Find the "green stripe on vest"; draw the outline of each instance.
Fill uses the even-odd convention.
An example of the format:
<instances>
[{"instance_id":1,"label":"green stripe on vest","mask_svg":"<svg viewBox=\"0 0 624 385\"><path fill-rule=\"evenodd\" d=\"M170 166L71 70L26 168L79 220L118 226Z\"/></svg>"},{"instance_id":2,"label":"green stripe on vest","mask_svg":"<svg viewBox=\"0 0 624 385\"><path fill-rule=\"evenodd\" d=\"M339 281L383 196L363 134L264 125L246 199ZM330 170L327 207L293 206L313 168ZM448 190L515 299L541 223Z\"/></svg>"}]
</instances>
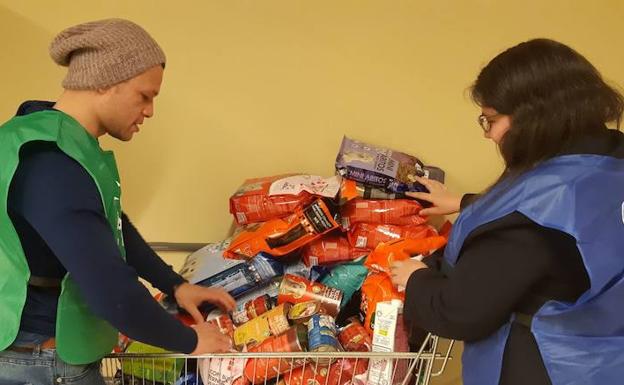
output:
<instances>
[{"instance_id":1,"label":"green stripe on vest","mask_svg":"<svg viewBox=\"0 0 624 385\"><path fill-rule=\"evenodd\" d=\"M30 273L22 246L7 211L8 190L19 162L19 152L22 145L32 141L44 141L55 142L62 151L75 160L89 173L99 190L106 217L117 241L122 257L126 258L121 228L121 192L118 172L113 153L101 149L97 141L75 120L60 111L43 111L11 119L0 127L0 218L0 322L0 350L4 350L13 343L18 333L22 311L25 303L27 287ZM84 364L96 361L111 351L117 340L117 331L106 321L97 317L88 309L77 286L69 273L63 279L56 320L56 342L58 355L69 364ZM100 257L95 255L84 255L85 263L89 263L89 259Z\"/></svg>"}]
</instances>

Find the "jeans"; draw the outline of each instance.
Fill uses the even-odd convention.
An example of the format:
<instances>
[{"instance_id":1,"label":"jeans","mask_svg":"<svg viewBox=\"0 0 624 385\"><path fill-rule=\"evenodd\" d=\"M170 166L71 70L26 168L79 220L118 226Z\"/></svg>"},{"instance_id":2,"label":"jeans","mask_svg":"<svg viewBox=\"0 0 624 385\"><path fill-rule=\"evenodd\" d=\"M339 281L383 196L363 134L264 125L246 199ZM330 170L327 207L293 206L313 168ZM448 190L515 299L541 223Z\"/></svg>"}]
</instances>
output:
<instances>
[{"instance_id":1,"label":"jeans","mask_svg":"<svg viewBox=\"0 0 624 385\"><path fill-rule=\"evenodd\" d=\"M85 365L72 365L65 362L58 356L55 349L40 349L30 353L22 352L16 352L9 350L0 351L0 385L56 385L61 384L84 385L104 385L105 383L100 373L100 361ZM14 345L40 343L48 337L21 332Z\"/></svg>"}]
</instances>

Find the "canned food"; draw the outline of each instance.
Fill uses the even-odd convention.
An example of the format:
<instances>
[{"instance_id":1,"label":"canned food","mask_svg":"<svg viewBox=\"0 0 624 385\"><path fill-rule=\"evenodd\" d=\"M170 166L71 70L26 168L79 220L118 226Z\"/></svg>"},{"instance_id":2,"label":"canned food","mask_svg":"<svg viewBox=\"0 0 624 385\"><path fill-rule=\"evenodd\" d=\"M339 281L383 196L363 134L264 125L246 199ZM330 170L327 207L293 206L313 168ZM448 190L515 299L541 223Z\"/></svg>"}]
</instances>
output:
<instances>
[{"instance_id":1,"label":"canned food","mask_svg":"<svg viewBox=\"0 0 624 385\"><path fill-rule=\"evenodd\" d=\"M261 382L272 379L295 368L301 366L305 363L305 359L275 358L254 358L247 361L244 371L245 377L253 383ZM279 336L274 336L267 339L261 343L250 348L248 352L303 352L307 343L307 332L305 327L301 325L295 325Z\"/></svg>"},{"instance_id":2,"label":"canned food","mask_svg":"<svg viewBox=\"0 0 624 385\"><path fill-rule=\"evenodd\" d=\"M310 322L308 324L308 350L312 352L332 352L338 350L338 342L336 335L335 319L329 315L321 314L315 314L310 318Z\"/></svg>"},{"instance_id":3,"label":"canned food","mask_svg":"<svg viewBox=\"0 0 624 385\"><path fill-rule=\"evenodd\" d=\"M367 352L371 351L372 345L371 337L361 323L356 318L351 318L349 324L342 328L338 335L338 339L342 347L347 351L352 351Z\"/></svg>"},{"instance_id":4,"label":"canned food","mask_svg":"<svg viewBox=\"0 0 624 385\"><path fill-rule=\"evenodd\" d=\"M308 323L308 350L311 352L334 352L338 350L339 346L336 334L335 319L329 315L321 314L314 314ZM314 359L318 364L324 366L331 364L332 360L328 358L322 359Z\"/></svg>"},{"instance_id":5,"label":"canned food","mask_svg":"<svg viewBox=\"0 0 624 385\"><path fill-rule=\"evenodd\" d=\"M283 304L245 323L236 329L233 334L234 340L234 344L239 348L245 345L260 343L269 337L281 334L290 327L287 316L291 304Z\"/></svg>"},{"instance_id":6,"label":"canned food","mask_svg":"<svg viewBox=\"0 0 624 385\"><path fill-rule=\"evenodd\" d=\"M232 313L232 320L236 325L240 325L253 319L266 312L275 306L276 300L267 294L265 294L254 299L246 302L241 305L235 310Z\"/></svg>"},{"instance_id":7,"label":"canned food","mask_svg":"<svg viewBox=\"0 0 624 385\"><path fill-rule=\"evenodd\" d=\"M206 322L213 325L217 326L223 334L233 337L234 331L234 326L232 321L227 314L223 314L208 320Z\"/></svg>"},{"instance_id":8,"label":"canned food","mask_svg":"<svg viewBox=\"0 0 624 385\"><path fill-rule=\"evenodd\" d=\"M320 302L322 307L326 313L334 317L338 314L343 295L341 290L329 287L317 282L311 282L304 278L286 273L281 283L278 298L278 303L290 303L295 304L310 301L316 301Z\"/></svg>"},{"instance_id":9,"label":"canned food","mask_svg":"<svg viewBox=\"0 0 624 385\"><path fill-rule=\"evenodd\" d=\"M314 301L308 301L304 302L298 303L292 306L288 314L288 318L295 324L307 324L309 320L313 315L321 312L322 308L320 302Z\"/></svg>"}]
</instances>

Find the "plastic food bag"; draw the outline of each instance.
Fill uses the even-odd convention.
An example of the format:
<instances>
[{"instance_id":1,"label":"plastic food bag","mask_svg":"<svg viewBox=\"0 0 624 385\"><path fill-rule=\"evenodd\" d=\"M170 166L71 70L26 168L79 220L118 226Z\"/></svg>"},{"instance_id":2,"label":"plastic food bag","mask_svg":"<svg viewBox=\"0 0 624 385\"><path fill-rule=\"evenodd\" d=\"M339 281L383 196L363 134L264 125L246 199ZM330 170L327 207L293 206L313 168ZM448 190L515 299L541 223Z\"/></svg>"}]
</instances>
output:
<instances>
[{"instance_id":1,"label":"plastic food bag","mask_svg":"<svg viewBox=\"0 0 624 385\"><path fill-rule=\"evenodd\" d=\"M366 381L366 376L368 365L368 359L343 358L338 360L329 367L317 365L311 363L303 367L300 367L288 372L284 373L283 380L285 385L363 385Z\"/></svg>"},{"instance_id":2,"label":"plastic food bag","mask_svg":"<svg viewBox=\"0 0 624 385\"><path fill-rule=\"evenodd\" d=\"M339 200L339 204L342 205L351 200L358 198L364 199L381 200L406 199L415 199L408 196L404 193L399 192L395 193L386 191L382 189L369 186L343 177L340 189Z\"/></svg>"},{"instance_id":3,"label":"plastic food bag","mask_svg":"<svg viewBox=\"0 0 624 385\"><path fill-rule=\"evenodd\" d=\"M341 305L342 308L348 302L356 291L360 289L369 272L367 268L362 265L363 259L359 261L339 265L333 268L328 275L321 280L321 284L341 290L343 294Z\"/></svg>"},{"instance_id":4,"label":"plastic food bag","mask_svg":"<svg viewBox=\"0 0 624 385\"><path fill-rule=\"evenodd\" d=\"M287 177L274 181L271 185L269 191L269 196L282 195L298 195L305 191L310 194L320 197L335 198L340 188L342 178L338 175L327 178L325 178L318 176L304 174L306 175L298 175Z\"/></svg>"},{"instance_id":5,"label":"plastic food bag","mask_svg":"<svg viewBox=\"0 0 624 385\"><path fill-rule=\"evenodd\" d=\"M250 258L263 251L274 256L281 256L286 255L338 227L328 207L320 198L319 199L302 209L297 209L295 213L285 219L276 219L266 222L254 230L244 231L235 238L224 254L227 258L236 258L240 256Z\"/></svg>"},{"instance_id":6,"label":"plastic food bag","mask_svg":"<svg viewBox=\"0 0 624 385\"><path fill-rule=\"evenodd\" d=\"M246 385L250 383L243 373L246 361L244 358L206 358L204 359L199 359L198 362L199 371L201 375L201 379L204 385Z\"/></svg>"},{"instance_id":7,"label":"plastic food bag","mask_svg":"<svg viewBox=\"0 0 624 385\"><path fill-rule=\"evenodd\" d=\"M398 291L393 285L390 276L385 273L372 273L367 277L362 286L362 298L360 306L360 317L366 330L372 335L374 328L376 306L378 302L390 301L394 299L398 299L404 302L405 294Z\"/></svg>"},{"instance_id":8,"label":"plastic food bag","mask_svg":"<svg viewBox=\"0 0 624 385\"><path fill-rule=\"evenodd\" d=\"M387 243L381 243L370 253L363 265L375 270L389 273L391 262L405 260L418 255L427 255L431 252L445 245L448 239L443 236L435 236L421 239L401 239Z\"/></svg>"},{"instance_id":9,"label":"plastic food bag","mask_svg":"<svg viewBox=\"0 0 624 385\"><path fill-rule=\"evenodd\" d=\"M266 221L271 219L284 217L293 213L296 208L304 206L308 204L314 200L314 196L304 191L296 195L276 195L270 196L269 191L272 183L286 177L292 176L292 174L287 174L246 180L243 184L230 199L230 211L234 216L236 223L239 225Z\"/></svg>"},{"instance_id":10,"label":"plastic food bag","mask_svg":"<svg viewBox=\"0 0 624 385\"><path fill-rule=\"evenodd\" d=\"M311 242L302 249L302 259L306 266L326 265L353 260L368 254L368 250L362 250L351 246L347 238L341 235L329 235Z\"/></svg>"},{"instance_id":11,"label":"plastic food bag","mask_svg":"<svg viewBox=\"0 0 624 385\"><path fill-rule=\"evenodd\" d=\"M427 218L423 217L419 215L422 205L416 201L403 199L397 200L371 200L355 199L342 206L341 211L343 229L347 230L357 223L370 223L400 225L419 225L427 222Z\"/></svg>"},{"instance_id":12,"label":"plastic food bag","mask_svg":"<svg viewBox=\"0 0 624 385\"><path fill-rule=\"evenodd\" d=\"M414 180L416 176L432 178L444 182L444 173L440 168L426 166L416 157L403 153L357 141L344 137L336 161L336 169L342 176L370 186L381 188L391 192L420 191L427 191L425 187Z\"/></svg>"},{"instance_id":13,"label":"plastic food bag","mask_svg":"<svg viewBox=\"0 0 624 385\"><path fill-rule=\"evenodd\" d=\"M180 358L168 358L166 359L160 359L153 362L149 360L134 359L122 360L122 366L123 372L150 382L159 382L168 385L172 385L179 377L181 372L184 367L184 359ZM126 353L145 354L154 354L171 353L163 349L140 342L134 341L127 348Z\"/></svg>"},{"instance_id":14,"label":"plastic food bag","mask_svg":"<svg viewBox=\"0 0 624 385\"><path fill-rule=\"evenodd\" d=\"M357 223L351 229L348 234L349 243L354 247L372 250L376 248L381 243L393 241L399 239L420 239L438 235L437 231L432 226L426 225L412 225L402 226L381 224Z\"/></svg>"}]
</instances>

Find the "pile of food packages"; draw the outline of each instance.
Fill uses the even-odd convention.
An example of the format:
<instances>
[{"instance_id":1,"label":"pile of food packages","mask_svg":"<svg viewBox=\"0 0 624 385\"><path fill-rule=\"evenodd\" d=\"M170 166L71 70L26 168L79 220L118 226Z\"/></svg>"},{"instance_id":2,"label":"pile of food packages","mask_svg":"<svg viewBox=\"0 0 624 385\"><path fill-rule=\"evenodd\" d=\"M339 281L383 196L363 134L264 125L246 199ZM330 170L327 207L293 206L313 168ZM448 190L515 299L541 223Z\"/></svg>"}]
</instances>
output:
<instances>
[{"instance_id":1,"label":"pile of food packages","mask_svg":"<svg viewBox=\"0 0 624 385\"><path fill-rule=\"evenodd\" d=\"M426 190L415 177L433 178L443 182L443 170L425 165L414 156L345 138L336 159L336 175L328 178L301 174L279 175L248 180L230 197L230 210L238 227L232 236L220 242L208 245L188 257L180 273L192 284L225 288L237 301L237 308L228 315L208 304L201 309L206 319L232 338L233 349L240 352L386 352L409 351L407 331L402 318L404 295L401 288L394 287L389 276L390 264L395 261L426 256L447 243L449 224L438 230L420 212L424 203L408 197L405 192ZM276 383L283 385L306 385L311 381L318 384L337 385L356 383L375 385L401 382L408 367L387 360L342 358L336 353L335 358L301 359L268 358L198 359L191 363L173 359L123 363L125 376L166 384L242 385ZM121 337L119 351L130 353L158 353L160 349ZM172 299L158 294L159 303L184 322L192 325L193 318L181 311Z\"/></svg>"}]
</instances>

